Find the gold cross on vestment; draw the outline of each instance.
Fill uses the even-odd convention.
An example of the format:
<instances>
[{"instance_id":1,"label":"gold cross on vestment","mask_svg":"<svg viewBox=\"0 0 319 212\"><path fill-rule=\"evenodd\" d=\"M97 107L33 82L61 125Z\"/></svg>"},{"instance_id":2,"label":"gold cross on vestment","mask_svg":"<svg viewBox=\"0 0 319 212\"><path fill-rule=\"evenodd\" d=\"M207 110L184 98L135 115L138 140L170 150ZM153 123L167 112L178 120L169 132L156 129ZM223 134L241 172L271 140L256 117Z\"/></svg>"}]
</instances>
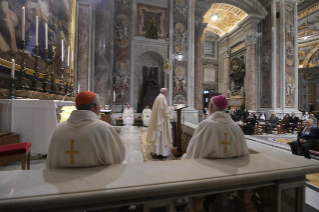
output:
<instances>
[{"instance_id":1,"label":"gold cross on vestment","mask_svg":"<svg viewBox=\"0 0 319 212\"><path fill-rule=\"evenodd\" d=\"M73 151L74 141L75 140L71 140L71 150L70 151L66 151L66 154L70 154L71 156L71 164L74 164L74 154L79 154L78 151Z\"/></svg>"},{"instance_id":2,"label":"gold cross on vestment","mask_svg":"<svg viewBox=\"0 0 319 212\"><path fill-rule=\"evenodd\" d=\"M225 145L224 149L224 153L227 153L227 145L231 145L231 143L229 142L227 142L227 133L224 133L225 137L225 142L222 142L220 143Z\"/></svg>"}]
</instances>

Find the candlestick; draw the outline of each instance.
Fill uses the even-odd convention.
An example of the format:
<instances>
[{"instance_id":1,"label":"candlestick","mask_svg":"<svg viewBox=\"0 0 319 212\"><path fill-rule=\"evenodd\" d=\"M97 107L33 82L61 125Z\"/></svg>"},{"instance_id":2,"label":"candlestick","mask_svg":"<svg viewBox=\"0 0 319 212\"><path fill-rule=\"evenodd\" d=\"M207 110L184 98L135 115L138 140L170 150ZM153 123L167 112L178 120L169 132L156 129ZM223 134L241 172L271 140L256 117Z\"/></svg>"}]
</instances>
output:
<instances>
[{"instance_id":1,"label":"candlestick","mask_svg":"<svg viewBox=\"0 0 319 212\"><path fill-rule=\"evenodd\" d=\"M15 76L15 61L16 60L12 59L12 63L11 72L11 78L14 78Z\"/></svg>"},{"instance_id":2,"label":"candlestick","mask_svg":"<svg viewBox=\"0 0 319 212\"><path fill-rule=\"evenodd\" d=\"M68 46L68 53L67 62L67 66L69 66L70 62L70 46Z\"/></svg>"},{"instance_id":3,"label":"candlestick","mask_svg":"<svg viewBox=\"0 0 319 212\"><path fill-rule=\"evenodd\" d=\"M18 53L22 55L22 60L20 65L21 67L20 71L20 75L18 79L18 86L17 90L29 90L29 81L26 77L25 62L25 56L29 54L25 52L25 42L26 41L22 40L22 50Z\"/></svg>"},{"instance_id":4,"label":"candlestick","mask_svg":"<svg viewBox=\"0 0 319 212\"><path fill-rule=\"evenodd\" d=\"M16 99L14 91L15 89L14 88L14 84L15 78L11 77L9 81L10 85L9 83L9 94L8 99Z\"/></svg>"},{"instance_id":5,"label":"candlestick","mask_svg":"<svg viewBox=\"0 0 319 212\"><path fill-rule=\"evenodd\" d=\"M61 64L61 68L60 70L62 71L62 75L60 81L59 90L59 94L64 95L65 95L66 91L65 92L64 79L64 75L63 77L64 71L64 64L63 60Z\"/></svg>"},{"instance_id":6,"label":"candlestick","mask_svg":"<svg viewBox=\"0 0 319 212\"><path fill-rule=\"evenodd\" d=\"M22 11L22 40L25 40L25 9L23 6Z\"/></svg>"},{"instance_id":7,"label":"candlestick","mask_svg":"<svg viewBox=\"0 0 319 212\"><path fill-rule=\"evenodd\" d=\"M46 60L45 58L46 66L44 72L44 82L42 83L43 87L43 91L47 93L51 92L51 86L49 72L49 68L48 64L50 61L50 59L48 59L48 49L45 49Z\"/></svg>"},{"instance_id":8,"label":"candlestick","mask_svg":"<svg viewBox=\"0 0 319 212\"><path fill-rule=\"evenodd\" d=\"M63 40L62 38L61 47L61 55L62 59L60 60L64 61L64 56L63 58L64 54L64 49Z\"/></svg>"},{"instance_id":9,"label":"candlestick","mask_svg":"<svg viewBox=\"0 0 319 212\"><path fill-rule=\"evenodd\" d=\"M42 87L41 83L39 76L40 74L38 64L38 58L39 60L40 56L38 56L38 46L35 46L35 53L36 53L34 57L35 57L35 63L34 72L35 70L34 77L33 86L32 90L38 91L42 91L43 90Z\"/></svg>"},{"instance_id":10,"label":"candlestick","mask_svg":"<svg viewBox=\"0 0 319 212\"><path fill-rule=\"evenodd\" d=\"M59 93L58 92L57 87L55 80L56 79L54 75L55 66L55 62L56 48L53 36L50 37L50 41L49 43L51 47L52 51L52 59L49 61L52 63L52 67L51 71L52 70L50 74L51 76L51 89L50 93L55 94Z\"/></svg>"},{"instance_id":11,"label":"candlestick","mask_svg":"<svg viewBox=\"0 0 319 212\"><path fill-rule=\"evenodd\" d=\"M38 16L36 16L36 46L38 46Z\"/></svg>"},{"instance_id":12,"label":"candlestick","mask_svg":"<svg viewBox=\"0 0 319 212\"><path fill-rule=\"evenodd\" d=\"M46 22L45 25L45 49L48 49L48 26Z\"/></svg>"}]
</instances>

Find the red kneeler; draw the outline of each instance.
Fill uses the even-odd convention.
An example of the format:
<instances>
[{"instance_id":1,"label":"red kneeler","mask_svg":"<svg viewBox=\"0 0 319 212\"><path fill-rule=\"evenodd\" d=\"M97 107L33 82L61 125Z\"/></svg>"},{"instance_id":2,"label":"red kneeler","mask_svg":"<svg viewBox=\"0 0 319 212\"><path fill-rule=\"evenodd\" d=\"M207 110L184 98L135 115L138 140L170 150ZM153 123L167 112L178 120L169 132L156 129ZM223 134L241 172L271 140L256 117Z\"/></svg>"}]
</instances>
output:
<instances>
[{"instance_id":1,"label":"red kneeler","mask_svg":"<svg viewBox=\"0 0 319 212\"><path fill-rule=\"evenodd\" d=\"M19 160L20 158L22 165L22 170L25 170L26 160L27 162L27 168L29 171L30 167L30 151L31 143L29 142L22 142L24 143L20 143L4 145L0 146L0 159L14 159Z\"/></svg>"}]
</instances>

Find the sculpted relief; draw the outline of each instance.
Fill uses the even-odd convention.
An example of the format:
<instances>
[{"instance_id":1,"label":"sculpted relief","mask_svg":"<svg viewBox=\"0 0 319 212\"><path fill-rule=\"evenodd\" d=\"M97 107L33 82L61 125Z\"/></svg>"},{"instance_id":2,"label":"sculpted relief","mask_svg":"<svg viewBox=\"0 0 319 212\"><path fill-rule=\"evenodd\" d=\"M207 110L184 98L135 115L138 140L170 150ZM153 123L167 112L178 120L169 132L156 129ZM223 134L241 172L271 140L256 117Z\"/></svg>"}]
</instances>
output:
<instances>
[{"instance_id":1,"label":"sculpted relief","mask_svg":"<svg viewBox=\"0 0 319 212\"><path fill-rule=\"evenodd\" d=\"M294 47L292 42L290 41L289 40L286 44L286 62L288 66L292 66L294 63Z\"/></svg>"},{"instance_id":2,"label":"sculpted relief","mask_svg":"<svg viewBox=\"0 0 319 212\"><path fill-rule=\"evenodd\" d=\"M128 46L129 42L129 21L127 17L123 15L121 15L117 17L115 23L115 32L116 44L121 47L123 48Z\"/></svg>"},{"instance_id":3,"label":"sculpted relief","mask_svg":"<svg viewBox=\"0 0 319 212\"><path fill-rule=\"evenodd\" d=\"M174 90L177 91L181 89L182 91L186 91L186 85L185 72L185 68L183 66L179 65L180 66L177 66L175 70L174 83Z\"/></svg>"},{"instance_id":4,"label":"sculpted relief","mask_svg":"<svg viewBox=\"0 0 319 212\"><path fill-rule=\"evenodd\" d=\"M176 16L182 18L186 18L187 16L188 6L185 4L177 4L176 2L173 12L174 12L174 16Z\"/></svg>"},{"instance_id":5,"label":"sculpted relief","mask_svg":"<svg viewBox=\"0 0 319 212\"><path fill-rule=\"evenodd\" d=\"M262 65L261 63L262 69L268 69L270 67L271 63L271 49L270 45L267 45L263 47L262 52Z\"/></svg>"},{"instance_id":6,"label":"sculpted relief","mask_svg":"<svg viewBox=\"0 0 319 212\"><path fill-rule=\"evenodd\" d=\"M175 50L178 52L184 52L186 48L187 36L186 26L182 23L177 23L175 26L173 38L174 42Z\"/></svg>"},{"instance_id":7,"label":"sculpted relief","mask_svg":"<svg viewBox=\"0 0 319 212\"><path fill-rule=\"evenodd\" d=\"M116 66L115 64L116 69L114 73L114 86L115 88L124 87L129 87L128 83L129 75L128 65L129 63L127 56L125 60L119 60L117 57L116 62Z\"/></svg>"},{"instance_id":8,"label":"sculpted relief","mask_svg":"<svg viewBox=\"0 0 319 212\"><path fill-rule=\"evenodd\" d=\"M286 24L286 30L287 34L291 37L294 37L294 33L295 29L293 20L291 19L287 19Z\"/></svg>"},{"instance_id":9,"label":"sculpted relief","mask_svg":"<svg viewBox=\"0 0 319 212\"><path fill-rule=\"evenodd\" d=\"M295 88L294 80L292 76L287 76L286 81L286 95L293 95L295 92L296 86Z\"/></svg>"},{"instance_id":10,"label":"sculpted relief","mask_svg":"<svg viewBox=\"0 0 319 212\"><path fill-rule=\"evenodd\" d=\"M131 8L130 7L130 0L115 0L115 2L120 4L121 9Z\"/></svg>"}]
</instances>

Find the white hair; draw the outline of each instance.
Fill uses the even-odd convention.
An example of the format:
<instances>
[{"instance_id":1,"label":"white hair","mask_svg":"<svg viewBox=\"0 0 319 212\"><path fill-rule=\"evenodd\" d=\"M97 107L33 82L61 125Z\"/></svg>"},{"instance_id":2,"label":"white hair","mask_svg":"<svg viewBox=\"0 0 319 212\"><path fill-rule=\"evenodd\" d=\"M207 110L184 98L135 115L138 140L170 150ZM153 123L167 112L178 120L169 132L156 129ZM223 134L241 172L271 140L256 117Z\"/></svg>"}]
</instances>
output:
<instances>
[{"instance_id":1,"label":"white hair","mask_svg":"<svg viewBox=\"0 0 319 212\"><path fill-rule=\"evenodd\" d=\"M311 119L307 119L304 121L308 121L312 124L310 125L314 125L314 121Z\"/></svg>"},{"instance_id":2,"label":"white hair","mask_svg":"<svg viewBox=\"0 0 319 212\"><path fill-rule=\"evenodd\" d=\"M160 91L160 93L164 93L165 92L169 90L166 88L161 88Z\"/></svg>"}]
</instances>

